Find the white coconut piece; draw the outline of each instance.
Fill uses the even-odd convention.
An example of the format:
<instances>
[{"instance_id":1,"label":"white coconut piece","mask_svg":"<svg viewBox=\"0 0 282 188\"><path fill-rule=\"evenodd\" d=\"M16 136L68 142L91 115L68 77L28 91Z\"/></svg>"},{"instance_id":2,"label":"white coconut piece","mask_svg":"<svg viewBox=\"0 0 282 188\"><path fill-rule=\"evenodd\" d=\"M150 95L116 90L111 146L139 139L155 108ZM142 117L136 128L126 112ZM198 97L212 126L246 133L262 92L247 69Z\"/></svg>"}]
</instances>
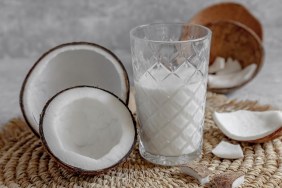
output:
<instances>
[{"instance_id":1,"label":"white coconut piece","mask_svg":"<svg viewBox=\"0 0 282 188\"><path fill-rule=\"evenodd\" d=\"M182 172L197 179L201 185L207 184L209 181L209 176L211 173L211 171L205 166L200 164L190 163L189 164L181 166L180 167L181 172Z\"/></svg>"},{"instance_id":2,"label":"white coconut piece","mask_svg":"<svg viewBox=\"0 0 282 188\"><path fill-rule=\"evenodd\" d=\"M244 180L245 176L241 176L235 180L232 184L232 188L236 188L240 186L244 183Z\"/></svg>"},{"instance_id":3,"label":"white coconut piece","mask_svg":"<svg viewBox=\"0 0 282 188\"><path fill-rule=\"evenodd\" d=\"M242 67L238 60L233 60L230 58L229 57L225 65L224 69L220 70L216 72L216 75L228 75L228 74L237 72L242 70Z\"/></svg>"},{"instance_id":4,"label":"white coconut piece","mask_svg":"<svg viewBox=\"0 0 282 188\"><path fill-rule=\"evenodd\" d=\"M115 96L107 91L96 88L85 86L79 86L62 91L49 100L45 106L40 121L40 134L43 144L50 154L61 164L71 170L81 173L91 174L99 172L112 167L118 164L129 154L133 147L136 139L135 121L130 111L125 104Z\"/></svg>"},{"instance_id":5,"label":"white coconut piece","mask_svg":"<svg viewBox=\"0 0 282 188\"><path fill-rule=\"evenodd\" d=\"M242 149L240 145L238 144L232 144L225 141L221 141L212 151L212 153L218 157L226 159L236 159L244 157Z\"/></svg>"},{"instance_id":6,"label":"white coconut piece","mask_svg":"<svg viewBox=\"0 0 282 188\"><path fill-rule=\"evenodd\" d=\"M126 71L119 59L111 52L105 48L96 44L83 42L77 42L60 45L54 48L41 56L31 69L26 77L21 89L20 100L21 109L24 117L27 123L34 132L38 135L40 114L44 106L49 99L61 90L78 85L86 85L99 87L112 92L125 102L128 103L129 93L129 83Z\"/></svg>"},{"instance_id":7,"label":"white coconut piece","mask_svg":"<svg viewBox=\"0 0 282 188\"><path fill-rule=\"evenodd\" d=\"M257 65L256 64L252 64L246 67L242 70L238 72L233 73L226 75L208 75L208 84L209 88L230 88L241 85L242 84L249 80L253 75L254 74L257 67Z\"/></svg>"},{"instance_id":8,"label":"white coconut piece","mask_svg":"<svg viewBox=\"0 0 282 188\"><path fill-rule=\"evenodd\" d=\"M208 73L215 73L223 69L224 69L225 65L225 59L222 57L216 57L216 58L211 66L209 66Z\"/></svg>"},{"instance_id":9,"label":"white coconut piece","mask_svg":"<svg viewBox=\"0 0 282 188\"><path fill-rule=\"evenodd\" d=\"M217 188L236 188L240 186L244 183L244 174L241 172L229 172L218 175L215 175L213 178L213 182Z\"/></svg>"},{"instance_id":10,"label":"white coconut piece","mask_svg":"<svg viewBox=\"0 0 282 188\"><path fill-rule=\"evenodd\" d=\"M261 139L266 137L274 133L282 127L282 111L270 111L258 112L243 110L233 112L223 113L213 112L213 119L216 124L221 131L228 137L235 140L242 141L251 141Z\"/></svg>"}]
</instances>

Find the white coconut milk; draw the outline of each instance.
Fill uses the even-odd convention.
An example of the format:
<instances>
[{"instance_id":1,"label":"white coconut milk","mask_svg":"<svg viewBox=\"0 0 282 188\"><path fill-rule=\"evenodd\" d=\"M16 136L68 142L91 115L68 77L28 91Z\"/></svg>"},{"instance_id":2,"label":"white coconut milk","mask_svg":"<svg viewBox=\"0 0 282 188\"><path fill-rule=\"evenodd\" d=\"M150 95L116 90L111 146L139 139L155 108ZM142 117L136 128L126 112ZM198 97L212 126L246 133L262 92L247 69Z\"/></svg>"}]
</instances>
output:
<instances>
[{"instance_id":1,"label":"white coconut milk","mask_svg":"<svg viewBox=\"0 0 282 188\"><path fill-rule=\"evenodd\" d=\"M190 154L200 149L202 138L202 128L203 122L205 101L206 85L201 75L193 74L196 72L189 69L184 69L175 74L151 69L144 74L138 81L135 81L136 93L137 109L138 117L141 127L140 135L141 139L140 147L144 147L145 151L153 155L172 156L178 156L186 154ZM180 77L184 74L186 79Z\"/></svg>"}]
</instances>

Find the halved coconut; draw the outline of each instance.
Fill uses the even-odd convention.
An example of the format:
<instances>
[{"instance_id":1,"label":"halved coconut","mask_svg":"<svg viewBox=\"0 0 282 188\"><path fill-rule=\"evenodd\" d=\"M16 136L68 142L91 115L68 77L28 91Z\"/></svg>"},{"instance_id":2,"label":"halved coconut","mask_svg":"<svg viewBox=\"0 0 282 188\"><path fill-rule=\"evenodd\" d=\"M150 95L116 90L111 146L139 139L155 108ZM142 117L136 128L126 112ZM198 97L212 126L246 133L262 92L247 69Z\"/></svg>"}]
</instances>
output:
<instances>
[{"instance_id":1,"label":"halved coconut","mask_svg":"<svg viewBox=\"0 0 282 188\"><path fill-rule=\"evenodd\" d=\"M269 141L274 139L282 135L282 111L270 111L258 112L243 110L239 110L239 111L223 113L214 112L213 118L219 129L228 137L232 139L240 141L244 141L256 143L260 143Z\"/></svg>"},{"instance_id":2,"label":"halved coconut","mask_svg":"<svg viewBox=\"0 0 282 188\"><path fill-rule=\"evenodd\" d=\"M38 135L39 127L39 116L48 99L49 99L61 90L79 85L86 85L95 86L110 91L116 95L126 103L128 103L129 95L129 85L128 76L120 60L111 52L105 48L96 44L83 42L76 42L74 43L69 43L58 46L43 54L33 66L27 75L23 83L20 95L20 104L23 115L27 123L34 132Z\"/></svg>"},{"instance_id":3,"label":"halved coconut","mask_svg":"<svg viewBox=\"0 0 282 188\"><path fill-rule=\"evenodd\" d=\"M89 174L94 174L119 164L130 152L135 144L136 136L136 129L134 119L130 111L125 103L109 92L101 89L87 86L79 86L64 90L56 95L48 101L43 110L40 120L40 134L43 144L49 153L63 166L75 172Z\"/></svg>"}]
</instances>

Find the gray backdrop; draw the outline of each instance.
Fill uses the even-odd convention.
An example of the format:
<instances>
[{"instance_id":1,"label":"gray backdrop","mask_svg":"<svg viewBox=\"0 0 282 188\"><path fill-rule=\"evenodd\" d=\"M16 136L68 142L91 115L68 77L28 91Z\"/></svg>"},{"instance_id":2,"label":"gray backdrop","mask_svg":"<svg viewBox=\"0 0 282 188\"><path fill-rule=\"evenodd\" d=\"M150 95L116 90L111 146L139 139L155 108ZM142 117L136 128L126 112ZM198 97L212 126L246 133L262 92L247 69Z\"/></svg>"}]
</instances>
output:
<instances>
[{"instance_id":1,"label":"gray backdrop","mask_svg":"<svg viewBox=\"0 0 282 188\"><path fill-rule=\"evenodd\" d=\"M88 41L100 44L112 50L121 58L131 78L132 73L131 66L129 36L129 30L133 27L142 24L156 22L185 22L200 9L215 2L221 2L217 0L148 0L56 0L0 0L0 100L0 124L2 124L11 118L20 115L20 111L18 105L18 95L22 81L28 70L37 58L44 52L50 48L61 43L73 41ZM250 9L253 13L262 22L265 32L264 43L266 51L265 65L261 73L257 76L255 80L242 89L229 96L231 97L244 98L259 100L263 103L269 103L282 108L282 88L281 84L282 70L282 60L281 56L282 50L282 5L281 0L277 0L261 1L257 0L247 1L240 0L235 2L240 2Z\"/></svg>"}]
</instances>

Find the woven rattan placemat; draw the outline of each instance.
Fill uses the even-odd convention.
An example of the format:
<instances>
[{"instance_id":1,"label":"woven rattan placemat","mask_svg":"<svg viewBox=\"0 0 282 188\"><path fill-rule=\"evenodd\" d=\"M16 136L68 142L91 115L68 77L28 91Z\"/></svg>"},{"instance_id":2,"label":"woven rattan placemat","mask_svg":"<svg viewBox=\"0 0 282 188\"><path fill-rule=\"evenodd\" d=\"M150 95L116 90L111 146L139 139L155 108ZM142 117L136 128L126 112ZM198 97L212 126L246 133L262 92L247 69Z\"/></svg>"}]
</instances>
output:
<instances>
[{"instance_id":1,"label":"woven rattan placemat","mask_svg":"<svg viewBox=\"0 0 282 188\"><path fill-rule=\"evenodd\" d=\"M0 135L0 187L99 187L196 187L200 187L196 180L179 172L179 169L175 167L163 167L151 164L141 158L136 147L127 160L118 166L104 174L93 176L84 176L77 174L70 173L57 165L44 150L39 139L33 134L21 119L14 119L6 125ZM243 171L245 174L245 184L241 187L282 187L282 138L278 139L262 144L256 144L240 143L244 152L244 159L232 160L221 159L212 155L211 150L223 139L227 139L216 127L211 117L212 111L231 111L241 109L256 110L260 111L269 109L269 107L258 105L256 102L228 100L223 96L209 93L207 97L208 101L207 106L204 134L203 157L200 162L206 165L213 171L213 175L223 173L229 171ZM207 184L206 187L211 187L211 184Z\"/></svg>"}]
</instances>

